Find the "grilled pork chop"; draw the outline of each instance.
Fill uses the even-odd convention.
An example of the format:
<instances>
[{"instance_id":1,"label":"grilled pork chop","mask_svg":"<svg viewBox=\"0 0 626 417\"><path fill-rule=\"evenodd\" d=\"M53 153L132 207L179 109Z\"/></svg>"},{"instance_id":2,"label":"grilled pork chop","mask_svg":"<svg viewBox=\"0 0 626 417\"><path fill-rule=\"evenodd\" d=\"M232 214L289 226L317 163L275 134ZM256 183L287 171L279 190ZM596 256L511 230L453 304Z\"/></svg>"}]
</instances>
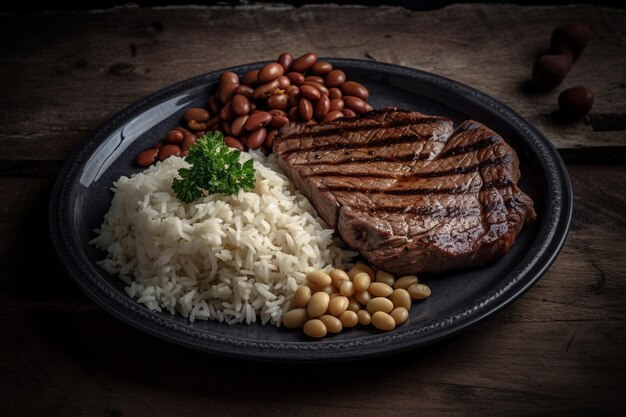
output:
<instances>
[{"instance_id":1,"label":"grilled pork chop","mask_svg":"<svg viewBox=\"0 0 626 417\"><path fill-rule=\"evenodd\" d=\"M313 204L324 221L334 228L348 245L357 250L374 266L394 274L411 274L421 272L434 272L484 264L496 260L509 250L524 224L536 218L532 200L516 186L519 178L518 159L513 149L496 133L480 123L468 119L455 129L450 119L392 108L367 112L358 117L310 126L292 123L281 128L273 146L278 162L297 187Z\"/></svg>"}]
</instances>

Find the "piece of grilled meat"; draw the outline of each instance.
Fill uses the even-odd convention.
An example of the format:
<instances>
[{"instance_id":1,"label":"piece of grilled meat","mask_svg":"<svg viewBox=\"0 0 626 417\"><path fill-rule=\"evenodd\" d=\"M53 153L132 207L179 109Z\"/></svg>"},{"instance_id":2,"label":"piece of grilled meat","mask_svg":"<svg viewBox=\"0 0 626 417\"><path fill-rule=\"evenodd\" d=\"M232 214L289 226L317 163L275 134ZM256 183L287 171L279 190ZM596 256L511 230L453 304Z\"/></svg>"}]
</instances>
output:
<instances>
[{"instance_id":1,"label":"piece of grilled meat","mask_svg":"<svg viewBox=\"0 0 626 417\"><path fill-rule=\"evenodd\" d=\"M410 274L422 272L435 272L484 264L496 260L508 251L525 223L536 219L532 199L516 186L520 176L517 156L512 148L496 133L480 123L468 120L455 129L450 119L392 108L367 112L357 117L309 126L292 123L282 127L272 146L278 162L297 187L313 204L324 221L334 228L348 245L357 250L374 266L394 274Z\"/></svg>"}]
</instances>

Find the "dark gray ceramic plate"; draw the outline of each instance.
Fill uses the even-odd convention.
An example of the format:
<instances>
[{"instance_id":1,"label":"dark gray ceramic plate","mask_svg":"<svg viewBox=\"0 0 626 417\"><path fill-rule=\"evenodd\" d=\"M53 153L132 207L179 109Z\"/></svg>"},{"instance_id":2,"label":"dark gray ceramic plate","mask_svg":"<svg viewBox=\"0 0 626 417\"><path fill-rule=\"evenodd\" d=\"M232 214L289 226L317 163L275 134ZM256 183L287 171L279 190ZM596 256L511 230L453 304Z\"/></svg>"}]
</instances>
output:
<instances>
[{"instance_id":1,"label":"dark gray ceramic plate","mask_svg":"<svg viewBox=\"0 0 626 417\"><path fill-rule=\"evenodd\" d=\"M111 185L121 174L128 175L138 171L133 162L135 154L161 139L167 130L179 124L183 110L191 106L203 105L222 70L177 83L138 101L108 120L72 154L58 177L51 200L49 218L53 240L60 259L68 273L89 297L112 314L137 328L164 339L203 351L236 357L288 361L352 360L417 348L441 340L469 327L515 300L533 285L554 261L566 238L571 217L572 197L568 175L558 153L541 133L511 109L480 92L451 80L408 68L360 60L328 59L337 67L345 70L349 78L367 85L371 94L370 103L375 107L396 106L451 118L457 123L469 118L483 122L502 135L516 151L521 161L521 188L533 198L539 216L536 223L524 229L510 252L494 265L422 278L432 289L432 297L414 304L407 322L392 332L383 333L367 328L355 328L319 341L307 340L301 332L260 325L227 325L214 322L189 322L182 317L150 311L132 300L124 293L122 281L108 275L95 264L105 255L86 243L94 236L93 229L100 225L112 198ZM261 62L229 68L240 74L259 67Z\"/></svg>"}]
</instances>

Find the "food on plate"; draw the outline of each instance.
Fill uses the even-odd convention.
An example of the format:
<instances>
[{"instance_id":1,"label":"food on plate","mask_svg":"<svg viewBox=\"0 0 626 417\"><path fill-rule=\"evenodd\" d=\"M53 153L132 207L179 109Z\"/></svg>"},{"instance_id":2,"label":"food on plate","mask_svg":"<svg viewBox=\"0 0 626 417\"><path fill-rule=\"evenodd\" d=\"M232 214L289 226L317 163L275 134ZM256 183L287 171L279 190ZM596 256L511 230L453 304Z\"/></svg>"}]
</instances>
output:
<instances>
[{"instance_id":1,"label":"food on plate","mask_svg":"<svg viewBox=\"0 0 626 417\"><path fill-rule=\"evenodd\" d=\"M264 148L267 152L271 150L273 141L278 129L289 121L310 124L354 116L373 109L367 102L369 91L360 83L348 80L344 71L334 68L331 63L319 60L312 52L295 59L289 52L279 55L277 62L268 63L245 74L238 74L228 71L222 73L216 90L209 98L207 108L195 107L187 109L183 115L184 126L170 130L161 141L138 155L136 159L137 166L147 167L172 155L185 156L193 143L208 131L220 131L225 135L224 141L228 146L239 150Z\"/></svg>"},{"instance_id":2,"label":"food on plate","mask_svg":"<svg viewBox=\"0 0 626 417\"><path fill-rule=\"evenodd\" d=\"M329 333L334 334L339 333L345 328L355 327L359 324L366 326L371 325L380 331L389 331L402 324L408 319L413 300L421 300L430 296L430 288L424 284L419 283L417 276L402 276L397 281L392 274L381 270L375 271L365 264L358 263L347 272L336 267L329 272L319 270L307 273L307 282L296 291L293 308L284 314L282 322L283 326L290 329L302 329L305 334L312 338L323 338ZM348 285L353 289L366 275L368 285L346 294L343 290Z\"/></svg>"},{"instance_id":3,"label":"food on plate","mask_svg":"<svg viewBox=\"0 0 626 417\"><path fill-rule=\"evenodd\" d=\"M241 189L248 191L255 187L255 172L251 158L242 164L239 162L240 156L240 151L231 150L224 144L222 135L218 133L207 133L190 148L186 163L191 164L191 168L181 168L178 172L178 177L173 179L172 188L178 199L185 203L191 203L204 196L214 193L219 193L225 195L235 194Z\"/></svg>"},{"instance_id":4,"label":"food on plate","mask_svg":"<svg viewBox=\"0 0 626 417\"><path fill-rule=\"evenodd\" d=\"M229 323L258 322L279 325L284 312L292 306L294 295L306 280L306 274L313 271L330 271L333 265L346 265L356 253L342 250L333 240L333 232L317 215L308 201L280 171L273 156L265 157L259 153L241 153L236 161L222 152L225 145L213 149L213 157L232 165L240 164L243 170L255 174L251 190L240 189L233 194L221 193L234 191L230 182L221 189L213 192L197 191L202 195L190 203L180 202L171 186L180 173L207 168L196 156L215 144L215 136L211 140L200 138L190 152L193 168L184 158L172 157L130 177L123 176L113 184L114 197L102 225L91 243L108 253L99 265L109 273L117 275L126 282L128 295L151 310L179 313L193 321L211 319ZM238 170L221 169L225 177ZM252 164L254 171L245 169Z\"/></svg>"},{"instance_id":5,"label":"food on plate","mask_svg":"<svg viewBox=\"0 0 626 417\"><path fill-rule=\"evenodd\" d=\"M536 217L531 198L516 186L520 176L517 156L512 148L496 133L482 124L469 119L455 129L450 119L392 108L367 112L355 118L310 126L294 123L284 126L274 140L273 149L279 164L303 194L312 202L320 216L349 245L380 270L395 274L407 275L423 272L436 272L479 265L494 261L508 252L525 223L532 222ZM361 278L353 284L358 289L365 285Z\"/></svg>"}]
</instances>

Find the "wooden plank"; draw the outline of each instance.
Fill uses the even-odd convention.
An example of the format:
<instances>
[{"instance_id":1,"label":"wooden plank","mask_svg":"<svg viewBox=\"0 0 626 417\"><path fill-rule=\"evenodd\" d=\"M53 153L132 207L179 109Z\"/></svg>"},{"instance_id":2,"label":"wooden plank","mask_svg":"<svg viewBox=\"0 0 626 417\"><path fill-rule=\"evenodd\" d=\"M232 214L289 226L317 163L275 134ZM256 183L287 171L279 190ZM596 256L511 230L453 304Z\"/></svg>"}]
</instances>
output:
<instances>
[{"instance_id":1,"label":"wooden plank","mask_svg":"<svg viewBox=\"0 0 626 417\"><path fill-rule=\"evenodd\" d=\"M565 7L527 7L491 4L487 5L456 5L425 12L393 7L374 8L313 6L297 8L285 6L202 7L155 9L124 8L94 13L85 12L38 15L0 15L0 38L12 40L0 43L0 153L5 159L63 161L74 147L101 123L117 111L143 96L177 81L226 66L272 58L287 49L297 54L310 50L324 56L370 59L404 65L440 74L478 88L514 108L546 134L557 147L575 152L579 160L603 147L621 147L625 146L626 70L626 10L580 5ZM529 78L534 57L547 47L553 26L576 19L586 19L592 27L592 37L586 50L561 87L550 93L529 95L521 88ZM550 117L556 107L556 97L563 88L583 84L594 90L596 98L592 113L579 122L559 124Z\"/></svg>"},{"instance_id":2,"label":"wooden plank","mask_svg":"<svg viewBox=\"0 0 626 417\"><path fill-rule=\"evenodd\" d=\"M6 201L0 221L1 294L0 351L0 411L1 415L150 416L192 415L253 416L280 414L310 416L332 413L339 416L414 416L417 412L435 416L454 415L480 416L489 415L624 415L626 407L622 397L626 384L626 362L623 352L626 341L626 283L623 278L626 267L626 198L620 190L626 180L625 166L571 166L570 170L575 196L574 220L568 241L553 267L530 291L512 305L467 332L428 348L386 358L355 363L300 366L243 362L194 352L150 337L118 321L84 297L62 271L51 250L46 223L47 202L52 182L49 178L0 178Z\"/></svg>"}]
</instances>

